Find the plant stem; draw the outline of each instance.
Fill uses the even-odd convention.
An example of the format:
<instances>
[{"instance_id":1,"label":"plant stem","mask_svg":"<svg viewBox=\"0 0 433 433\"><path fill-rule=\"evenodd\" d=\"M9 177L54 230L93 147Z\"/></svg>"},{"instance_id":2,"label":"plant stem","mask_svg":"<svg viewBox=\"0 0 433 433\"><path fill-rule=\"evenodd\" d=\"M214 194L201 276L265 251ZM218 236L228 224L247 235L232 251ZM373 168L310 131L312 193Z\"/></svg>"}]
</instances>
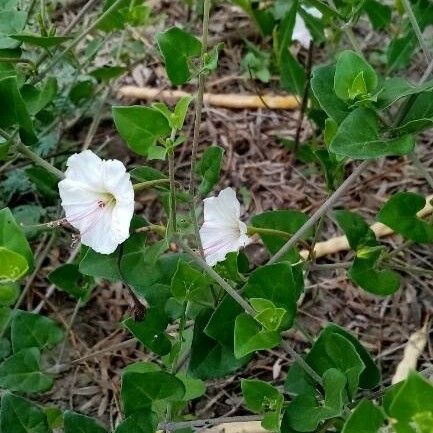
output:
<instances>
[{"instance_id":1,"label":"plant stem","mask_svg":"<svg viewBox=\"0 0 433 433\"><path fill-rule=\"evenodd\" d=\"M170 183L170 179L156 179L154 180L146 181L133 184L133 188L135 192L137 192L146 189L156 186L164 184Z\"/></svg>"},{"instance_id":2,"label":"plant stem","mask_svg":"<svg viewBox=\"0 0 433 433\"><path fill-rule=\"evenodd\" d=\"M186 428L203 429L213 426L226 423L243 422L260 421L263 417L263 415L243 415L245 416L222 417L216 418L202 419L189 421L171 422L166 422L158 424L158 430L173 431Z\"/></svg>"},{"instance_id":3,"label":"plant stem","mask_svg":"<svg viewBox=\"0 0 433 433\"><path fill-rule=\"evenodd\" d=\"M409 0L402 0L403 5L405 9L412 27L417 38L420 46L426 59L427 63L428 63L432 60L430 52L428 47L424 39L411 5Z\"/></svg>"},{"instance_id":4,"label":"plant stem","mask_svg":"<svg viewBox=\"0 0 433 433\"><path fill-rule=\"evenodd\" d=\"M364 172L370 161L365 159L350 175L331 195L308 220L282 247L267 263L270 264L277 262L282 257L319 221L322 216L332 209L338 200L348 189L355 180Z\"/></svg>"},{"instance_id":5,"label":"plant stem","mask_svg":"<svg viewBox=\"0 0 433 433\"><path fill-rule=\"evenodd\" d=\"M251 236L255 234L266 235L285 238L287 239L290 238L291 234L290 233L279 230L274 229L264 228L253 226L248 226L247 229L247 234Z\"/></svg>"},{"instance_id":6,"label":"plant stem","mask_svg":"<svg viewBox=\"0 0 433 433\"><path fill-rule=\"evenodd\" d=\"M174 155L174 149L170 149L168 153L169 174L170 192L170 219L172 232L176 233L177 229L176 212L176 201L175 178ZM170 138L172 144L175 141L176 129L173 128L171 132L171 136Z\"/></svg>"},{"instance_id":7,"label":"plant stem","mask_svg":"<svg viewBox=\"0 0 433 433\"><path fill-rule=\"evenodd\" d=\"M182 241L181 239L177 238L176 240L179 245L191 256L202 269L224 289L244 310L248 314L252 315L256 313L248 302L228 283L216 272L208 265L202 257L198 255L191 249L187 243Z\"/></svg>"},{"instance_id":8,"label":"plant stem","mask_svg":"<svg viewBox=\"0 0 433 433\"><path fill-rule=\"evenodd\" d=\"M35 153L31 149L25 145L21 141L17 141L16 145L16 149L23 155L38 165L44 168L48 171L56 176L57 178L62 179L65 177L64 173L55 167Z\"/></svg>"},{"instance_id":9,"label":"plant stem","mask_svg":"<svg viewBox=\"0 0 433 433\"><path fill-rule=\"evenodd\" d=\"M190 175L188 192L192 198L191 217L193 224L195 237L201 257L204 257L204 253L199 232L196 210L195 185L195 169L197 157L198 142L199 138L203 104L203 99L205 83L205 74L200 71L198 78L198 89L195 104L195 114L193 136L191 154ZM203 7L202 45L201 53L202 63L203 67L204 56L207 51L208 40L209 20L211 0L204 0Z\"/></svg>"}]
</instances>

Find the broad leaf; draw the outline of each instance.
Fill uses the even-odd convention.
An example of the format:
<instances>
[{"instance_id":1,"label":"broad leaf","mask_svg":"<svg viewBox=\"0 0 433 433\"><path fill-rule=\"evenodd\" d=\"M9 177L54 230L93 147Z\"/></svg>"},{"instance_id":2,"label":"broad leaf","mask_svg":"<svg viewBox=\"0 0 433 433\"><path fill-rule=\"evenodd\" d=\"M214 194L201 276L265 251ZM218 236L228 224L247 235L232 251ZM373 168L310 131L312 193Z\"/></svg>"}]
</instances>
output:
<instances>
[{"instance_id":1,"label":"broad leaf","mask_svg":"<svg viewBox=\"0 0 433 433\"><path fill-rule=\"evenodd\" d=\"M347 156L356 159L367 159L390 155L404 155L411 152L414 146L414 139L411 135L406 135L393 138L381 137L379 133L379 121L376 113L369 109L360 107L356 109L347 116L340 125L335 136L330 145L329 150L337 154ZM358 127L362 124L362 128Z\"/></svg>"},{"instance_id":2,"label":"broad leaf","mask_svg":"<svg viewBox=\"0 0 433 433\"><path fill-rule=\"evenodd\" d=\"M26 43L35 46L45 48L49 48L57 46L62 44L66 42L72 38L69 36L42 36L35 34L31 34L21 33L19 34L14 34L8 35L12 38L18 41Z\"/></svg>"},{"instance_id":3,"label":"broad leaf","mask_svg":"<svg viewBox=\"0 0 433 433\"><path fill-rule=\"evenodd\" d=\"M117 129L120 135L126 142L129 147L135 152L143 156L147 156L150 148L156 144L159 139L167 136L170 132L170 128L167 119L157 110L152 108L141 106L134 106L124 107L116 106L112 108L113 118Z\"/></svg>"},{"instance_id":4,"label":"broad leaf","mask_svg":"<svg viewBox=\"0 0 433 433\"><path fill-rule=\"evenodd\" d=\"M166 71L169 78L173 85L180 85L188 81L191 77L190 62L192 58L200 56L202 45L199 40L188 32L177 27L172 27L164 32L158 33L156 37L159 49L164 59Z\"/></svg>"},{"instance_id":5,"label":"broad leaf","mask_svg":"<svg viewBox=\"0 0 433 433\"><path fill-rule=\"evenodd\" d=\"M1 399L0 424L0 428L2 432L19 433L51 433L51 430L48 425L47 418L43 410L36 405L25 399L6 392Z\"/></svg>"},{"instance_id":6,"label":"broad leaf","mask_svg":"<svg viewBox=\"0 0 433 433\"><path fill-rule=\"evenodd\" d=\"M107 430L103 427L93 418L74 412L67 410L64 414L64 433L107 433Z\"/></svg>"},{"instance_id":7,"label":"broad leaf","mask_svg":"<svg viewBox=\"0 0 433 433\"><path fill-rule=\"evenodd\" d=\"M392 196L385 204L377 215L377 220L393 229L394 231L415 242L422 243L429 243L433 242L433 226L417 217L416 213L425 207L426 203L425 198L417 194L410 192L401 192Z\"/></svg>"},{"instance_id":8,"label":"broad leaf","mask_svg":"<svg viewBox=\"0 0 433 433\"><path fill-rule=\"evenodd\" d=\"M121 422L115 430L114 433L150 433L156 431L157 425L155 414L150 411L143 411L145 412L134 413Z\"/></svg>"},{"instance_id":9,"label":"broad leaf","mask_svg":"<svg viewBox=\"0 0 433 433\"><path fill-rule=\"evenodd\" d=\"M353 51L347 50L340 53L337 59L334 80L334 89L337 96L344 101L348 101L367 96L373 92L376 89L378 81L377 75L373 68L358 54Z\"/></svg>"},{"instance_id":10,"label":"broad leaf","mask_svg":"<svg viewBox=\"0 0 433 433\"><path fill-rule=\"evenodd\" d=\"M17 391L31 393L44 392L51 388L53 382L51 378L40 371L40 351L36 348L28 348L20 351L5 360L0 366L0 387L13 391Z\"/></svg>"},{"instance_id":11,"label":"broad leaf","mask_svg":"<svg viewBox=\"0 0 433 433\"><path fill-rule=\"evenodd\" d=\"M378 433L379 429L384 424L384 416L379 408L369 401L370 400L363 399L357 406L346 421L343 428L342 433Z\"/></svg>"},{"instance_id":12,"label":"broad leaf","mask_svg":"<svg viewBox=\"0 0 433 433\"><path fill-rule=\"evenodd\" d=\"M196 168L196 172L201 176L201 182L199 186L199 192L204 195L207 195L218 182L219 181L220 173L223 157L224 149L218 146L209 146L205 151L202 156L197 163Z\"/></svg>"},{"instance_id":13,"label":"broad leaf","mask_svg":"<svg viewBox=\"0 0 433 433\"><path fill-rule=\"evenodd\" d=\"M24 256L8 249L4 247L0 247L0 282L14 282L18 280L25 275L28 270L28 264Z\"/></svg>"},{"instance_id":14,"label":"broad leaf","mask_svg":"<svg viewBox=\"0 0 433 433\"><path fill-rule=\"evenodd\" d=\"M19 310L17 310L13 318L11 325L11 338L13 350L15 353L23 349L36 347L42 350L46 348L52 348L62 340L64 336L63 330L51 319L38 314Z\"/></svg>"},{"instance_id":15,"label":"broad leaf","mask_svg":"<svg viewBox=\"0 0 433 433\"><path fill-rule=\"evenodd\" d=\"M237 359L244 357L259 350L270 349L278 345L281 341L281 336L279 332L266 330L252 317L245 313L241 313L236 319L234 333L234 353Z\"/></svg>"}]
</instances>

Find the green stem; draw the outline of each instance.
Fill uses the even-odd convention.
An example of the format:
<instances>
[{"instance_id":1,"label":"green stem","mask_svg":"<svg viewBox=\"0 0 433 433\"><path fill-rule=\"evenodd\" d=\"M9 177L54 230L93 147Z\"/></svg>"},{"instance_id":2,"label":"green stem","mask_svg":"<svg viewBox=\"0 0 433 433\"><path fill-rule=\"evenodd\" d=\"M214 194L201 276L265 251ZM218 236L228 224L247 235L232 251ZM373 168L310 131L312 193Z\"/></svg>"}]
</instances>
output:
<instances>
[{"instance_id":1,"label":"green stem","mask_svg":"<svg viewBox=\"0 0 433 433\"><path fill-rule=\"evenodd\" d=\"M247 229L247 234L251 236L252 235L257 234L262 235L266 235L284 238L289 239L291 235L291 233L286 232L279 230L274 229L264 228L253 226L248 226Z\"/></svg>"},{"instance_id":2,"label":"green stem","mask_svg":"<svg viewBox=\"0 0 433 433\"><path fill-rule=\"evenodd\" d=\"M135 192L142 191L140 190L151 188L159 185L166 184L170 182L170 179L156 179L154 180L146 181L137 183L133 185L133 188Z\"/></svg>"},{"instance_id":3,"label":"green stem","mask_svg":"<svg viewBox=\"0 0 433 433\"><path fill-rule=\"evenodd\" d=\"M160 235L164 236L166 233L166 227L163 225L149 224L149 225L142 227L139 228L135 230L136 233L140 233L152 231L159 234Z\"/></svg>"},{"instance_id":4,"label":"green stem","mask_svg":"<svg viewBox=\"0 0 433 433\"><path fill-rule=\"evenodd\" d=\"M188 192L192 198L191 217L193 224L195 237L201 257L204 258L204 253L199 232L196 210L195 185L195 169L197 157L198 143L200 132L200 127L202 115L203 101L205 82L205 75L201 72L198 77L198 88L195 106L195 113L193 137L191 153L190 175ZM204 64L204 55L207 53L208 43L209 19L210 13L211 0L204 0L203 7L202 45L201 55L202 61L202 68Z\"/></svg>"},{"instance_id":5,"label":"green stem","mask_svg":"<svg viewBox=\"0 0 433 433\"><path fill-rule=\"evenodd\" d=\"M56 176L57 178L62 179L65 177L64 173L55 167L35 153L28 147L21 142L19 140L16 144L16 149L23 155L27 158L31 160L36 164L44 168L48 171Z\"/></svg>"},{"instance_id":6,"label":"green stem","mask_svg":"<svg viewBox=\"0 0 433 433\"><path fill-rule=\"evenodd\" d=\"M173 234L177 232L176 209L176 201L175 178L174 155L174 149L170 148L168 154L169 172L170 194L170 219L171 227ZM172 143L174 142L176 134L176 129L173 128L171 132L170 141Z\"/></svg>"}]
</instances>

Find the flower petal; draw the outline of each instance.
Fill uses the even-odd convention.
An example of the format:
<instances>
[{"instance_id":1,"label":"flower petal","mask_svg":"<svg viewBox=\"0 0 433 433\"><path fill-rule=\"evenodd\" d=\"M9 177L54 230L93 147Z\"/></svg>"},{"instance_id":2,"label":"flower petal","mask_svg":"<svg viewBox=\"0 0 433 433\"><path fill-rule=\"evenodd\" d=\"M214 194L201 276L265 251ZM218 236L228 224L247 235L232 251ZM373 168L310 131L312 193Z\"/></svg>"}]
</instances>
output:
<instances>
[{"instance_id":1,"label":"flower petal","mask_svg":"<svg viewBox=\"0 0 433 433\"><path fill-rule=\"evenodd\" d=\"M223 226L230 227L237 227L240 214L240 204L233 189L229 187L221 191L217 197L211 197L204 199L204 223L212 226L219 227Z\"/></svg>"},{"instance_id":2,"label":"flower petal","mask_svg":"<svg viewBox=\"0 0 433 433\"><path fill-rule=\"evenodd\" d=\"M69 157L67 163L67 169L65 173L66 178L80 183L82 187L94 191L104 192L104 186L102 178L102 174L103 162L96 154L89 150L87 150Z\"/></svg>"},{"instance_id":3,"label":"flower petal","mask_svg":"<svg viewBox=\"0 0 433 433\"><path fill-rule=\"evenodd\" d=\"M302 17L298 14L297 13L294 28L293 30L292 39L298 41L304 48L308 48L311 40L312 40L311 34L306 26L304 21Z\"/></svg>"}]
</instances>

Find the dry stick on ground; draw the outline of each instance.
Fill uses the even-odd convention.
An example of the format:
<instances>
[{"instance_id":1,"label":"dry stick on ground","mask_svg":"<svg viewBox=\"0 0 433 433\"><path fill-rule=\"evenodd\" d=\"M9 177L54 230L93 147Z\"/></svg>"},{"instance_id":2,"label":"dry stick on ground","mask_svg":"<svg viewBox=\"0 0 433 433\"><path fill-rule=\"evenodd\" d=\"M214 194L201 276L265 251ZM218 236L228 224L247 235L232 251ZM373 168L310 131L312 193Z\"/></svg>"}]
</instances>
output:
<instances>
[{"instance_id":1,"label":"dry stick on ground","mask_svg":"<svg viewBox=\"0 0 433 433\"><path fill-rule=\"evenodd\" d=\"M290 109L297 109L300 105L297 97L290 95L279 95L267 94L259 96L258 95L236 94L223 94L203 93L203 101L209 105L226 108L241 109L247 108L254 109L260 108L281 109L285 110ZM187 92L179 90L162 90L157 88L149 87L123 86L119 90L119 95L125 97L137 99L152 100L157 99L172 103L185 96L192 96Z\"/></svg>"}]
</instances>

